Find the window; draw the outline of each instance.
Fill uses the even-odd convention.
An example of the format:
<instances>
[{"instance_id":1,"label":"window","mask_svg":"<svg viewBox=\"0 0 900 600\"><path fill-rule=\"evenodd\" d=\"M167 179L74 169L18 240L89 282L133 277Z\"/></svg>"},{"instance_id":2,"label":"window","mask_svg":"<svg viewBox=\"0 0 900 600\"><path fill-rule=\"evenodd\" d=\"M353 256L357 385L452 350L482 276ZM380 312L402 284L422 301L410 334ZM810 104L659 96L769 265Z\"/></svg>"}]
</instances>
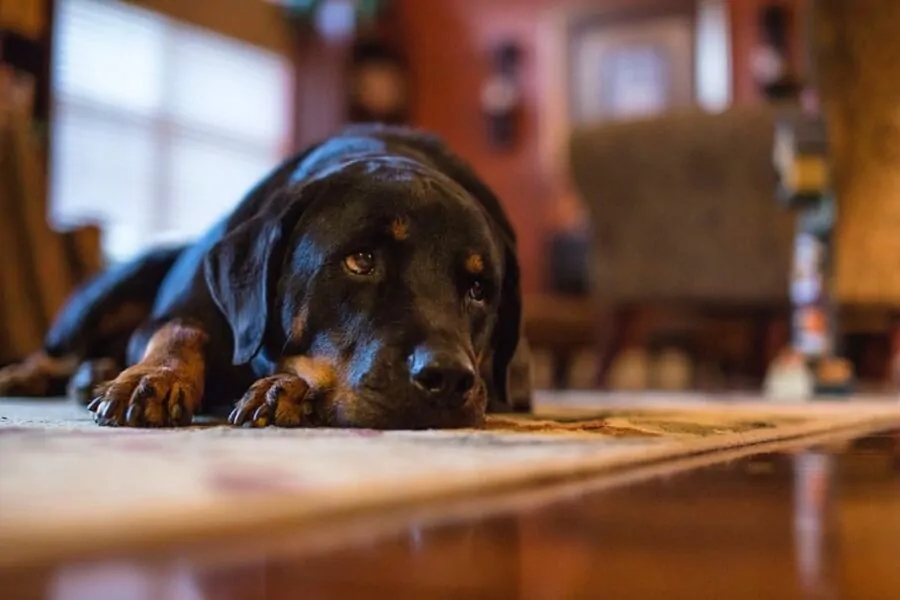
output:
<instances>
[{"instance_id":1,"label":"window","mask_svg":"<svg viewBox=\"0 0 900 600\"><path fill-rule=\"evenodd\" d=\"M230 210L256 181L277 165L290 145L291 70L282 56L116 0L59 0L56 15L52 81L54 101L50 183L50 221L61 230L94 222L104 229L103 250L111 261L125 260L155 244L191 240Z\"/></svg>"},{"instance_id":2,"label":"window","mask_svg":"<svg viewBox=\"0 0 900 600\"><path fill-rule=\"evenodd\" d=\"M706 109L714 112L726 109L731 101L731 68L730 61L731 53L729 27L730 19L728 11L728 3L723 0L702 0L698 3L696 25L696 82L698 102Z\"/></svg>"}]
</instances>

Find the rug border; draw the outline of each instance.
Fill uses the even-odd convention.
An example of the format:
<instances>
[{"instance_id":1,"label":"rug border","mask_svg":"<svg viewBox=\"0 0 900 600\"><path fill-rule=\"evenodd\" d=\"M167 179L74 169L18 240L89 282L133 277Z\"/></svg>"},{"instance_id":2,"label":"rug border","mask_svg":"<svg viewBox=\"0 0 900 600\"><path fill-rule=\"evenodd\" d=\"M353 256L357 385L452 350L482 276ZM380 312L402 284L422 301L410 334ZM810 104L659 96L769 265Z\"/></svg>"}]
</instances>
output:
<instances>
[{"instance_id":1,"label":"rug border","mask_svg":"<svg viewBox=\"0 0 900 600\"><path fill-rule=\"evenodd\" d=\"M418 527L437 527L469 519L489 518L516 510L526 511L562 502L575 497L647 482L655 478L670 477L760 454L796 450L813 451L817 445L825 447L847 443L858 436L873 432L869 426L787 440L780 440L667 461L559 482L551 481L544 485L491 490L473 495L457 495L425 501L394 505L382 510L331 516L331 520L301 523L288 531L278 530L279 524L274 522L271 532L255 531L256 542L240 538L240 548L235 548L238 534L216 534L216 538L184 543L178 547L179 558L186 555L193 561L202 564L244 563L248 553L259 552L270 556L288 552L293 557L334 550L362 540L368 543L393 535L414 525ZM164 541L129 548L125 561L138 556L142 560L172 560L172 549ZM114 560L123 560L120 554Z\"/></svg>"},{"instance_id":2,"label":"rug border","mask_svg":"<svg viewBox=\"0 0 900 600\"><path fill-rule=\"evenodd\" d=\"M183 512L156 515L142 522L139 534L128 529L127 524L110 524L100 532L78 523L58 524L42 529L30 523L26 528L8 527L0 523L0 569L43 560L53 555L76 555L143 543L174 542L191 538L253 530L262 526L296 528L315 519L333 519L345 516L479 493L494 492L597 476L627 467L641 467L668 461L740 448L750 448L769 442L800 440L807 437L851 430L871 431L900 425L900 411L896 405L870 407L860 415L846 415L846 407L836 415L817 418L805 423L695 439L689 444L677 439L644 448L640 457L618 455L586 456L573 460L548 459L513 469L506 466L486 469L476 474L446 475L408 484L400 494L393 482L375 486L367 486L365 499L350 499L345 490L304 495L316 505L312 509L299 506L295 495L234 499L225 506L209 506L199 513L193 504ZM723 412L740 411L746 407L722 405ZM680 410L683 405L665 407Z\"/></svg>"}]
</instances>

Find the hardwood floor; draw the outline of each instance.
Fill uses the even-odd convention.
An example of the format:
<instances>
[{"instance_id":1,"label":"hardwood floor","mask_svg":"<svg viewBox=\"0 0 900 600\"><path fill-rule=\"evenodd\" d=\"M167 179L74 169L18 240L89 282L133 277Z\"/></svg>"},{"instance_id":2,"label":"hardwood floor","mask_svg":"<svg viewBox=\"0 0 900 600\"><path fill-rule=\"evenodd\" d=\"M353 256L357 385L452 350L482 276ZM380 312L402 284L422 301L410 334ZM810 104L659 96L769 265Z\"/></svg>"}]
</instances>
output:
<instances>
[{"instance_id":1,"label":"hardwood floor","mask_svg":"<svg viewBox=\"0 0 900 600\"><path fill-rule=\"evenodd\" d=\"M0 597L64 600L185 600L321 598L448 598L549 599L564 598L763 599L802 598L886 600L900 598L900 430L839 443L797 447L602 490L589 482L571 488L564 497L541 503L522 503L505 510L476 512L441 524L417 524L414 516L391 534L302 551L288 540L244 539L211 548L166 548L113 561L75 562L32 571L0 572Z\"/></svg>"}]
</instances>

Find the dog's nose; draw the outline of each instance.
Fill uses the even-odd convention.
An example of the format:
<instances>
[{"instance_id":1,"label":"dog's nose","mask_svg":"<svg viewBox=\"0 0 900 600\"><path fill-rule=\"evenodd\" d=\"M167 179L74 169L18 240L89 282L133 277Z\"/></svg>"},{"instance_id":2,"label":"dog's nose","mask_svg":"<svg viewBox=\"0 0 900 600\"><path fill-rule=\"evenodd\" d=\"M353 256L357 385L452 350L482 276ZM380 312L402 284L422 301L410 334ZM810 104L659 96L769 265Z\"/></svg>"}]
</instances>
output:
<instances>
[{"instance_id":1,"label":"dog's nose","mask_svg":"<svg viewBox=\"0 0 900 600\"><path fill-rule=\"evenodd\" d=\"M448 405L462 405L465 401L467 395L474 387L476 379L473 364L464 355L451 352L435 351L423 348L416 350L411 358L410 373L413 383L430 397Z\"/></svg>"}]
</instances>

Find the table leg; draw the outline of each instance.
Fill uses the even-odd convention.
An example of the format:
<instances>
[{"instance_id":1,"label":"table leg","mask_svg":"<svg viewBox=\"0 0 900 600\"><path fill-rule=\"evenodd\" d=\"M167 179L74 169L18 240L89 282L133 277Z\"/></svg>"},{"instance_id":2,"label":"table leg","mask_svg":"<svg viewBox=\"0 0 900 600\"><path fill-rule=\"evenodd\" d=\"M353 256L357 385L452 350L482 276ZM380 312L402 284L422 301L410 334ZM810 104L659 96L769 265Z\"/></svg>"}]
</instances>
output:
<instances>
[{"instance_id":1,"label":"table leg","mask_svg":"<svg viewBox=\"0 0 900 600\"><path fill-rule=\"evenodd\" d=\"M890 327L890 347L889 356L890 362L888 370L888 385L899 391L900 391L900 312L892 316Z\"/></svg>"}]
</instances>

